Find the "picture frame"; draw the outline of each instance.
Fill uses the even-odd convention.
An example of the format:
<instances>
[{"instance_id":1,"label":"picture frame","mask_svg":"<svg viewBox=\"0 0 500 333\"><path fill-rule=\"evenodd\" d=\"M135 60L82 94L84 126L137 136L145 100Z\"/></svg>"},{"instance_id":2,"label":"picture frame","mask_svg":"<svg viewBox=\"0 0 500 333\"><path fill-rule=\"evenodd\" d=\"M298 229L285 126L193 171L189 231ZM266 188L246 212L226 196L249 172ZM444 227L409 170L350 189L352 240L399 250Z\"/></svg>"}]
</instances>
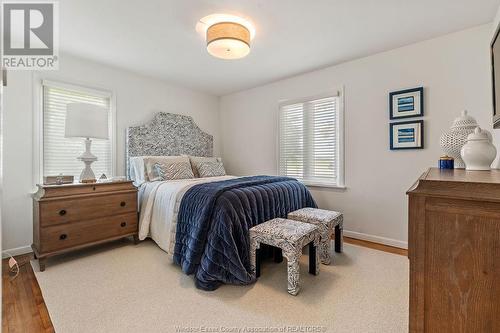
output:
<instances>
[{"instance_id":1,"label":"picture frame","mask_svg":"<svg viewBox=\"0 0 500 333\"><path fill-rule=\"evenodd\" d=\"M416 120L414 121L410 121L390 123L390 150L413 149L424 149L424 120Z\"/></svg>"},{"instance_id":2,"label":"picture frame","mask_svg":"<svg viewBox=\"0 0 500 333\"><path fill-rule=\"evenodd\" d=\"M389 100L390 120L416 117L420 117L424 115L424 91L423 87L417 87L419 88L408 89L389 93Z\"/></svg>"}]
</instances>

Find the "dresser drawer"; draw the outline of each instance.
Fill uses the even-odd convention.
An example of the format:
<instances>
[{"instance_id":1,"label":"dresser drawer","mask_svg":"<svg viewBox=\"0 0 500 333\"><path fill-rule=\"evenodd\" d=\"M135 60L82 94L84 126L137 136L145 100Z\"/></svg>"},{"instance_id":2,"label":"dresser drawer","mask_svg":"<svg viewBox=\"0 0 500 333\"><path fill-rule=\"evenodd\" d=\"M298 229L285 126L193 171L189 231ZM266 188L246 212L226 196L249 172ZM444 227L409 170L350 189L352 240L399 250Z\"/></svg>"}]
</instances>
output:
<instances>
[{"instance_id":1,"label":"dresser drawer","mask_svg":"<svg viewBox=\"0 0 500 333\"><path fill-rule=\"evenodd\" d=\"M84 244L132 233L137 232L137 212L125 214L70 223L46 227L40 229L41 248L41 252L51 252Z\"/></svg>"},{"instance_id":2,"label":"dresser drawer","mask_svg":"<svg viewBox=\"0 0 500 333\"><path fill-rule=\"evenodd\" d=\"M137 195L135 191L128 193L124 193L101 196L97 195L71 199L51 200L40 202L40 224L42 227L76 221L85 220L101 217L108 216L130 212L137 212Z\"/></svg>"}]
</instances>

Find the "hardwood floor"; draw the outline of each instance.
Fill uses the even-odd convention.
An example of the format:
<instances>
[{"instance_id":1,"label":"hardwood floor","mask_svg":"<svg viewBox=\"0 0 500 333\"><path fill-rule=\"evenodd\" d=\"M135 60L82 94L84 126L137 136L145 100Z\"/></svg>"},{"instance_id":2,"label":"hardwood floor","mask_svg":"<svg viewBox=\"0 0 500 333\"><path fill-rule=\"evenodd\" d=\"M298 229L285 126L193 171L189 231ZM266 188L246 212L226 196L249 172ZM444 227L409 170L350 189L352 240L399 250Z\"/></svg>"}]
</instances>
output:
<instances>
[{"instance_id":1,"label":"hardwood floor","mask_svg":"<svg viewBox=\"0 0 500 333\"><path fill-rule=\"evenodd\" d=\"M33 258L33 253L19 256L15 257L20 267L19 275L13 279L9 274L8 259L2 260L2 333L27 332L42 332L46 333L55 332L38 284L29 261Z\"/></svg>"},{"instance_id":2,"label":"hardwood floor","mask_svg":"<svg viewBox=\"0 0 500 333\"><path fill-rule=\"evenodd\" d=\"M55 332L38 284L29 261L34 258L32 253L15 257L20 266L19 275L14 279L9 276L8 259L3 259L2 264L2 333L19 333L23 332L36 333L41 332L46 333L51 332ZM397 248L376 243L344 237L344 242L352 244L401 255L407 256L407 250Z\"/></svg>"}]
</instances>

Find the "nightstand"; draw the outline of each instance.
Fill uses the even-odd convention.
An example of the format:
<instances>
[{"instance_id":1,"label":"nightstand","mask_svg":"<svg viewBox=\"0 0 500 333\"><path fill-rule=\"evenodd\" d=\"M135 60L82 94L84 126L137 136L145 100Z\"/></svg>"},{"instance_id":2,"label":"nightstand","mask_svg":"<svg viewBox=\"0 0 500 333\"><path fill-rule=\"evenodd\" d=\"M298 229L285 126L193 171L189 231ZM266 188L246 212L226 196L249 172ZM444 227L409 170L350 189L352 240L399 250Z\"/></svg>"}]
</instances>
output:
<instances>
[{"instance_id":1,"label":"nightstand","mask_svg":"<svg viewBox=\"0 0 500 333\"><path fill-rule=\"evenodd\" d=\"M138 236L137 188L129 181L118 182L83 184L51 185L38 185L38 190L33 196L33 242L32 246L35 256L39 261L40 270L44 271L46 258L52 256L109 241L132 236L137 244Z\"/></svg>"}]
</instances>

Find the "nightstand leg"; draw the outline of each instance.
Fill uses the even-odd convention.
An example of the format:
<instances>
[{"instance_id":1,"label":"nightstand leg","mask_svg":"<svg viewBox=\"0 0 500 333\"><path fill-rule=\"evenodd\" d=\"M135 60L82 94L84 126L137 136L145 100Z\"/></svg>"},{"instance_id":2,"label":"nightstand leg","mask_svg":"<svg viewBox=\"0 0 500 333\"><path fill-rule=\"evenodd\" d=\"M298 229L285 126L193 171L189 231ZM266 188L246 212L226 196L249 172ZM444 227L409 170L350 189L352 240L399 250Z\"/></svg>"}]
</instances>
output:
<instances>
[{"instance_id":1,"label":"nightstand leg","mask_svg":"<svg viewBox=\"0 0 500 333\"><path fill-rule=\"evenodd\" d=\"M45 270L46 258L40 258L38 259L39 263L39 267L41 272L43 272Z\"/></svg>"},{"instance_id":2,"label":"nightstand leg","mask_svg":"<svg viewBox=\"0 0 500 333\"><path fill-rule=\"evenodd\" d=\"M140 241L137 234L135 235L133 235L134 244L136 245L139 244Z\"/></svg>"}]
</instances>

